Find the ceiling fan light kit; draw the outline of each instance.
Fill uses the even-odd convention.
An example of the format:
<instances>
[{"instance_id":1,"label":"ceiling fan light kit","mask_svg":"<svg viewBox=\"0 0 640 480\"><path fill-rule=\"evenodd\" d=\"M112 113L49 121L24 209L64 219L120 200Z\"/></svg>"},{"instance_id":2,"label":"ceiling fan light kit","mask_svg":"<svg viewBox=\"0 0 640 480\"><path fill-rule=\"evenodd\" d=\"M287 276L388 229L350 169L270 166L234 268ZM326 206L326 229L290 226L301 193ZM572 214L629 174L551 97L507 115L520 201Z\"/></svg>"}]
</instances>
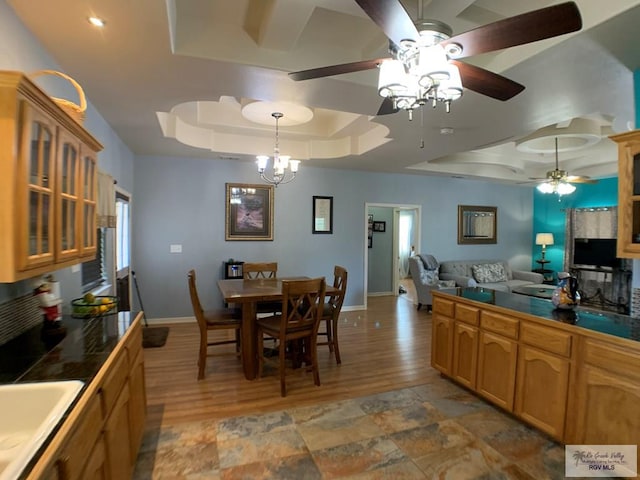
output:
<instances>
[{"instance_id":1,"label":"ceiling fan light kit","mask_svg":"<svg viewBox=\"0 0 640 480\"><path fill-rule=\"evenodd\" d=\"M367 60L288 73L292 79L298 81L337 75L379 68L378 92L384 99L377 115L394 113L400 110L407 110L411 120L413 109L423 106L430 102L434 108L440 102L444 104L446 112L450 111L451 103L461 97L465 88L502 101L506 101L524 90L524 86L500 75L477 66L459 61L458 59L533 42L580 30L582 26L581 16L575 2L567 2L536 10L488 24L454 36L450 27L438 20L422 20L422 1L419 0L419 20L414 23L399 0L355 0L362 9L383 31L389 40L391 58Z\"/></svg>"}]
</instances>

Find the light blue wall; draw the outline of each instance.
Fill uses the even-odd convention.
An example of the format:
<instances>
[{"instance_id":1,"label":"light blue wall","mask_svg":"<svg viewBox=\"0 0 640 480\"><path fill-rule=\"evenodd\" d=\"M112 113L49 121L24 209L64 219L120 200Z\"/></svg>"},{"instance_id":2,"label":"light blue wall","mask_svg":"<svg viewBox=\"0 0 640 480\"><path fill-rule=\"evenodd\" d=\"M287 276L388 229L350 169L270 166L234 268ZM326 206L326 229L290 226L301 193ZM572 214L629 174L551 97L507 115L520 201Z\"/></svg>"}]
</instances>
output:
<instances>
[{"instance_id":1,"label":"light blue wall","mask_svg":"<svg viewBox=\"0 0 640 480\"><path fill-rule=\"evenodd\" d=\"M223 305L215 282L222 276L222 261L231 258L247 261L278 261L280 275L322 275L332 279L334 264L344 265L349 272L349 284L344 306L358 307L364 304L364 262L366 246L366 220L365 203L422 205L421 231L422 245L416 246L418 252L432 253L439 259L503 258L510 261L514 267L529 269L531 264L532 208L531 187L497 185L488 182L426 176L381 174L306 167L302 165L298 178L293 183L278 187L275 192L274 242L224 241L225 203L225 183L260 183L254 164L249 162L160 157L136 157L134 164L136 182L133 259L145 308L150 319L192 316L185 273L191 268L197 269L199 288L205 293L206 303L214 307ZM498 243L494 245L457 245L457 204L498 206ZM334 196L334 233L330 235L312 235L312 199L313 195ZM183 254L169 254L170 244L182 244ZM374 233L374 246L378 239Z\"/></svg>"},{"instance_id":2,"label":"light blue wall","mask_svg":"<svg viewBox=\"0 0 640 480\"><path fill-rule=\"evenodd\" d=\"M534 189L533 198L534 211L533 232L531 239L532 249L532 268L539 268L539 264L534 261L540 258L541 247L535 244L535 234L541 232L549 232L554 234L554 245L546 247L546 259L551 261L545 267L556 272L563 270L563 259L565 248L565 209L610 206L618 206L618 181L617 177L600 180L597 184L576 184L576 191L572 194L560 197L554 194L543 194Z\"/></svg>"},{"instance_id":3,"label":"light blue wall","mask_svg":"<svg viewBox=\"0 0 640 480\"><path fill-rule=\"evenodd\" d=\"M11 70L29 72L43 69L64 70L49 54L32 34L27 30L4 0L0 0L0 70ZM84 125L105 148L98 156L98 167L116 178L120 186L130 192L134 190L133 165L133 155L102 117L91 104L90 92L86 92L88 104ZM70 299L81 296L81 273L68 268L55 272L56 279L61 282L61 289L67 309ZM77 92L67 81L56 77L40 77L36 82L51 95L72 100L77 99ZM12 284L0 284L0 303L24 295L33 289L33 281L26 280Z\"/></svg>"}]
</instances>

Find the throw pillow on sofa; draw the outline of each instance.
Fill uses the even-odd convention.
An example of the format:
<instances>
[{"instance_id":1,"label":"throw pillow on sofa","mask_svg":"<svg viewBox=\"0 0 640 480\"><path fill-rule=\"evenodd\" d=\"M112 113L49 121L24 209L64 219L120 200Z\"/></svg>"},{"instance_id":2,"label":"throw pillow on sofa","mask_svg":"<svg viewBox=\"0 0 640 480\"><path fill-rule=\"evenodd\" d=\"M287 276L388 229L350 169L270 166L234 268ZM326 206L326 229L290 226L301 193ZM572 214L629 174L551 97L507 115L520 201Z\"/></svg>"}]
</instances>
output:
<instances>
[{"instance_id":1,"label":"throw pillow on sofa","mask_svg":"<svg viewBox=\"0 0 640 480\"><path fill-rule=\"evenodd\" d=\"M507 274L502 263L495 263L493 264L480 264L472 266L472 270L473 276L478 283L490 283L508 281Z\"/></svg>"}]
</instances>

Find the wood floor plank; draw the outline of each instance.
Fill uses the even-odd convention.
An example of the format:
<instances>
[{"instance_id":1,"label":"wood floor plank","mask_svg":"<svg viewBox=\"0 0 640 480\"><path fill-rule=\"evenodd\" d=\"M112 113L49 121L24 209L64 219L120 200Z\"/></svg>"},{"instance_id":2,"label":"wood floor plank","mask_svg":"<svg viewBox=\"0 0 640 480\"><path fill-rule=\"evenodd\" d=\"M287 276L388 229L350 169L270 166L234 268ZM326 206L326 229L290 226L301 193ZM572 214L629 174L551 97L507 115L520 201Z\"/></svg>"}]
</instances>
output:
<instances>
[{"instance_id":1,"label":"wood floor plank","mask_svg":"<svg viewBox=\"0 0 640 480\"><path fill-rule=\"evenodd\" d=\"M418 311L412 303L403 297L369 297L367 311L342 312L339 324L339 334L342 365L337 365L327 346L318 346L321 386L315 387L311 373L301 369L287 372L287 397L281 398L277 370L266 370L262 378L252 381L244 379L240 358L235 354L233 345L211 347L204 379L197 381L197 357L199 333L195 322L170 325L170 332L165 347L144 349L146 382L148 405L148 427L266 412L325 402L333 402L427 383L437 372L429 366L431 329L431 315L424 310ZM216 332L217 338L231 337L232 332Z\"/></svg>"}]
</instances>

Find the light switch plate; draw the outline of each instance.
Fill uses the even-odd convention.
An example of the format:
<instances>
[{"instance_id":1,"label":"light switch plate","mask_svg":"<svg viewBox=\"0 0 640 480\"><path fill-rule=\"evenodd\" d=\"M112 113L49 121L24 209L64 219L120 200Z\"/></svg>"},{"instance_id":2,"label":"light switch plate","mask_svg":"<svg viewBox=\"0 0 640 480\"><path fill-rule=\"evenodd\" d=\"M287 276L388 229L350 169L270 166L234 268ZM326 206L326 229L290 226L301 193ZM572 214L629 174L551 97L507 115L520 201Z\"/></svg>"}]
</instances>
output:
<instances>
[{"instance_id":1,"label":"light switch plate","mask_svg":"<svg viewBox=\"0 0 640 480\"><path fill-rule=\"evenodd\" d=\"M182 245L180 244L171 244L170 247L170 253L182 253Z\"/></svg>"}]
</instances>

